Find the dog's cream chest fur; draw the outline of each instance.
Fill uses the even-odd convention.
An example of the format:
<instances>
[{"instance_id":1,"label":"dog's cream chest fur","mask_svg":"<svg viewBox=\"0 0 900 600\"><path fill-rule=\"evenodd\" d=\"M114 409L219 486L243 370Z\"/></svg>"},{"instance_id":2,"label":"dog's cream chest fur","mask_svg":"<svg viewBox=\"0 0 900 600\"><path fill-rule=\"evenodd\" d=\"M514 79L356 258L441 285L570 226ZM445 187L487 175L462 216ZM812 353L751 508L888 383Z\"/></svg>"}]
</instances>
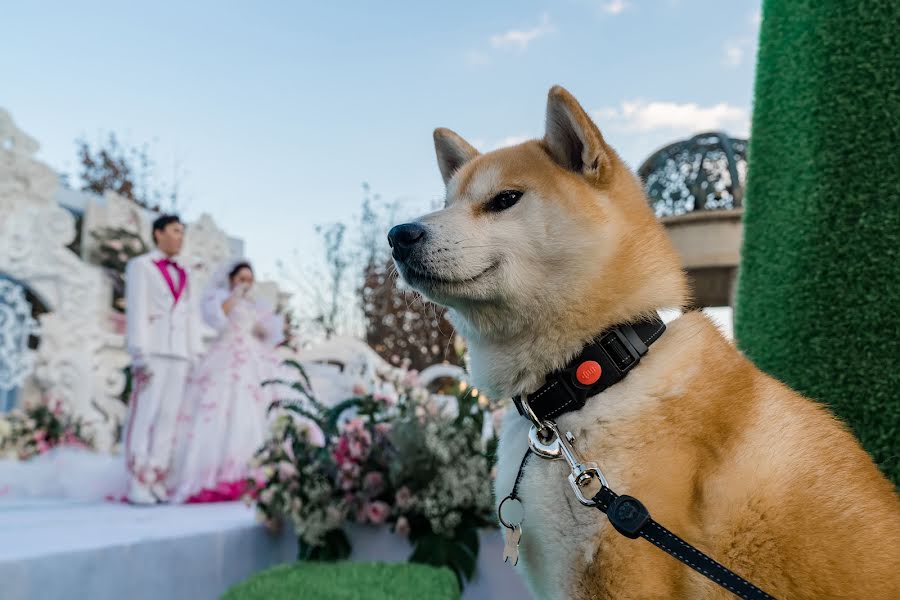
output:
<instances>
[{"instance_id":1,"label":"dog's cream chest fur","mask_svg":"<svg viewBox=\"0 0 900 600\"><path fill-rule=\"evenodd\" d=\"M581 574L597 550L601 529L609 526L606 517L595 508L585 507L579 503L568 481L569 468L564 460L547 460L532 454L526 465L519 492L525 511L518 569L523 571L536 598L544 600L565 599L571 597L567 585ZM561 416L558 421L561 431L572 431L576 436L575 448L584 462L597 462L614 489L622 489L628 469L621 462L629 452L618 449L614 455L599 456L597 448L607 447L599 438L607 428L614 428L615 420L637 418L637 413L653 401L641 396L640 385L628 385L627 379L598 397L592 398L583 410ZM529 422L510 407L504 418L498 451L498 471L495 493L498 502L510 493L528 444Z\"/></svg>"}]
</instances>

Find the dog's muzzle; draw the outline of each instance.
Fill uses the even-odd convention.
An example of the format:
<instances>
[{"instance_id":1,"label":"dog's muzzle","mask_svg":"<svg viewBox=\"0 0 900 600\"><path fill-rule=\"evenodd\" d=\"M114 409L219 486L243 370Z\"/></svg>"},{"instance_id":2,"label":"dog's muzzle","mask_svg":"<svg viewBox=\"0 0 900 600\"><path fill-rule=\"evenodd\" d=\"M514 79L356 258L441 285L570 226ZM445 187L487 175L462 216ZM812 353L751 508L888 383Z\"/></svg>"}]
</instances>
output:
<instances>
[{"instance_id":1,"label":"dog's muzzle","mask_svg":"<svg viewBox=\"0 0 900 600\"><path fill-rule=\"evenodd\" d=\"M388 241L392 251L393 259L402 261L407 259L411 255L415 248L423 243L426 238L426 229L423 225L416 223L407 223L395 226L388 232Z\"/></svg>"}]
</instances>

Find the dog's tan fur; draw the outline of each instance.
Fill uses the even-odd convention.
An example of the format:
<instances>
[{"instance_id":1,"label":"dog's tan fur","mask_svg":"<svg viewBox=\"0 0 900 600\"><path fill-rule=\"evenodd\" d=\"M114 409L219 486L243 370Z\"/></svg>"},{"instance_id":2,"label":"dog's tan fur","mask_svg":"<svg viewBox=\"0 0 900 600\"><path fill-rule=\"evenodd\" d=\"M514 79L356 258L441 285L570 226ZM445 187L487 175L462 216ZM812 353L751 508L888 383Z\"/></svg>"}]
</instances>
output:
<instances>
[{"instance_id":1,"label":"dog's tan fur","mask_svg":"<svg viewBox=\"0 0 900 600\"><path fill-rule=\"evenodd\" d=\"M894 490L846 428L819 405L803 397L756 369L698 312L677 318L627 379L590 400L583 410L560 417L559 425L576 433L579 454L601 464L614 490L640 498L660 523L780 599L858 598L867 600L900 598L900 504ZM447 208L419 220L430 233L416 257L397 263L402 275L425 295L448 306L455 326L470 342L475 383L498 398L531 391L540 385L545 373L564 365L587 340L611 325L685 303L686 286L676 253L650 210L637 178L627 169L574 98L559 86L550 91L545 139L481 155L452 131L435 131L438 162L447 186ZM644 540L627 540L608 526L600 513L574 503L562 463L533 459L521 487L526 513L521 560L537 597L586 599L725 598L733 597ZM501 435L497 496L508 494L526 446L527 422L510 410ZM505 188L526 191L519 205L498 214L483 210L490 197ZM436 283L421 273L450 280Z\"/></svg>"}]
</instances>

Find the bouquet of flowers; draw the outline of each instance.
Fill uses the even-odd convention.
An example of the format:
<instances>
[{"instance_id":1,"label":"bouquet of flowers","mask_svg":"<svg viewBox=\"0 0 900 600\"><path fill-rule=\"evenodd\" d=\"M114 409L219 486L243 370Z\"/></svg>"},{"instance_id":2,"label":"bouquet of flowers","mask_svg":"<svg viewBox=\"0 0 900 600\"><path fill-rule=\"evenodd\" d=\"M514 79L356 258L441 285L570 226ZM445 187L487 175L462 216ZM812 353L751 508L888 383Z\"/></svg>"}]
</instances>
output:
<instances>
[{"instance_id":1,"label":"bouquet of flowers","mask_svg":"<svg viewBox=\"0 0 900 600\"><path fill-rule=\"evenodd\" d=\"M56 446L67 444L88 447L93 446L90 438L84 434L81 421L64 416L60 402L50 401L25 408L17 408L5 414L0 414L0 458L13 458L24 460L47 451Z\"/></svg>"},{"instance_id":2,"label":"bouquet of flowers","mask_svg":"<svg viewBox=\"0 0 900 600\"><path fill-rule=\"evenodd\" d=\"M396 534L408 537L414 548L409 560L451 567L462 581L473 575L478 551L478 528L495 527L491 485L496 439L489 425L493 406L462 381L452 395L434 396L419 384L416 371L385 367L372 382L356 384L356 396L328 409L314 398L301 365L289 362L298 372L298 382L277 381L299 392L300 400L279 402L270 438L256 456L258 474L247 487L259 490L256 500L259 519L272 527L281 520L289 522L298 534L301 558L328 560L345 558L352 550L342 525L352 523L390 526Z\"/></svg>"}]
</instances>

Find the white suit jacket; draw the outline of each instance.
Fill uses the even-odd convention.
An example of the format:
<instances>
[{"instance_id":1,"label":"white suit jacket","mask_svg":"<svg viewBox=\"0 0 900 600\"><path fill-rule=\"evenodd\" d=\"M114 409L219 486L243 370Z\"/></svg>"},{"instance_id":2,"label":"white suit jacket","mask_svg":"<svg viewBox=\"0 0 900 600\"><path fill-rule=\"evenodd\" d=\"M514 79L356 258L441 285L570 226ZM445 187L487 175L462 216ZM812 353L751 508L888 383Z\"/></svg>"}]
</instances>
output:
<instances>
[{"instance_id":1,"label":"white suit jacket","mask_svg":"<svg viewBox=\"0 0 900 600\"><path fill-rule=\"evenodd\" d=\"M128 352L133 359L140 360L152 356L165 356L193 360L201 354L203 349L199 304L200 291L193 289L190 273L184 265L179 264L186 272L187 277L185 287L177 302L167 282L155 261L165 258L161 252L155 251L131 259L126 266L126 340ZM178 286L178 277L174 282Z\"/></svg>"}]
</instances>

